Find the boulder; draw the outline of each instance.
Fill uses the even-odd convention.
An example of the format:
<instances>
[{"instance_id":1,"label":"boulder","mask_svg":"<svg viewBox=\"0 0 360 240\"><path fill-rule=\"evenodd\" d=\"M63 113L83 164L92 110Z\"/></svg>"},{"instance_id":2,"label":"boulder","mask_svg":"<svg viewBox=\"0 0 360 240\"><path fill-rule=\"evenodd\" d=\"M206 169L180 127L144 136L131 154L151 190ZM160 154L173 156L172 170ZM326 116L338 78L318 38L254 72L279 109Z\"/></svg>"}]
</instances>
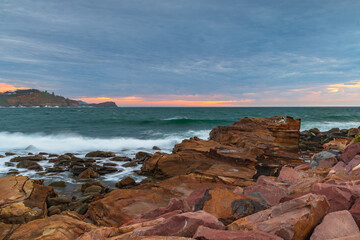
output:
<instances>
[{"instance_id":1,"label":"boulder","mask_svg":"<svg viewBox=\"0 0 360 240\"><path fill-rule=\"evenodd\" d=\"M91 168L87 168L87 169L80 173L78 177L81 178L96 178L100 176L98 173L94 172Z\"/></svg>"},{"instance_id":2,"label":"boulder","mask_svg":"<svg viewBox=\"0 0 360 240\"><path fill-rule=\"evenodd\" d=\"M80 236L86 232L96 229L96 226L85 222L81 219L63 215L54 215L44 219L38 219L22 225L15 229L8 239L11 240L31 240L35 239L44 240L73 240Z\"/></svg>"},{"instance_id":3,"label":"boulder","mask_svg":"<svg viewBox=\"0 0 360 240\"><path fill-rule=\"evenodd\" d=\"M311 191L312 193L320 195L325 195L330 205L329 210L329 212L333 212L343 210L348 210L351 206L353 202L353 194L349 188L345 186L338 185L326 183L317 183L312 186Z\"/></svg>"},{"instance_id":4,"label":"boulder","mask_svg":"<svg viewBox=\"0 0 360 240\"><path fill-rule=\"evenodd\" d=\"M39 161L46 160L46 157L42 155L36 155L32 156L18 157L16 157L13 158L9 161L12 162L19 162L25 160L35 161Z\"/></svg>"},{"instance_id":5,"label":"boulder","mask_svg":"<svg viewBox=\"0 0 360 240\"><path fill-rule=\"evenodd\" d=\"M94 152L90 152L85 155L85 157L104 157L102 158L111 157L115 157L115 153L111 152L99 151L92 151Z\"/></svg>"},{"instance_id":6,"label":"boulder","mask_svg":"<svg viewBox=\"0 0 360 240\"><path fill-rule=\"evenodd\" d=\"M195 204L195 211L203 210L213 215L221 221L226 224L230 223L237 219L254 213L265 209L269 206L261 202L261 200L257 198L235 193L231 190L218 188L208 189L210 190L205 191L203 197L198 200Z\"/></svg>"},{"instance_id":7,"label":"boulder","mask_svg":"<svg viewBox=\"0 0 360 240\"><path fill-rule=\"evenodd\" d=\"M131 236L157 236L155 235L164 236L168 236L191 237L194 235L196 231L199 226L204 226L215 229L219 229L221 230L225 229L224 225L215 217L208 213L202 210L195 212L188 212L175 215L167 219L161 223L152 227L137 228L133 231Z\"/></svg>"},{"instance_id":8,"label":"boulder","mask_svg":"<svg viewBox=\"0 0 360 240\"><path fill-rule=\"evenodd\" d=\"M29 160L21 160L17 165L16 167L19 168L25 168L29 169L29 168L38 170L42 170L42 168L37 162Z\"/></svg>"},{"instance_id":9,"label":"boulder","mask_svg":"<svg viewBox=\"0 0 360 240\"><path fill-rule=\"evenodd\" d=\"M102 183L98 182L92 182L83 184L82 183L81 190L83 193L86 189L87 188L94 185L99 186L103 189L104 189L104 187Z\"/></svg>"},{"instance_id":10,"label":"boulder","mask_svg":"<svg viewBox=\"0 0 360 240\"><path fill-rule=\"evenodd\" d=\"M122 188L125 187L132 186L136 185L136 183L134 179L128 176L117 183L114 185L118 188Z\"/></svg>"},{"instance_id":11,"label":"boulder","mask_svg":"<svg viewBox=\"0 0 360 240\"><path fill-rule=\"evenodd\" d=\"M358 226L359 228L360 226L360 198L357 198L356 200L349 211L354 219Z\"/></svg>"},{"instance_id":12,"label":"boulder","mask_svg":"<svg viewBox=\"0 0 360 240\"><path fill-rule=\"evenodd\" d=\"M35 181L24 176L8 176L0 178L0 221L11 224L24 223L39 218L45 217L47 214L47 210L46 199L50 196L54 195L52 187L40 185Z\"/></svg>"},{"instance_id":13,"label":"boulder","mask_svg":"<svg viewBox=\"0 0 360 240\"><path fill-rule=\"evenodd\" d=\"M114 157L109 160L114 161L123 161L121 162L126 161L131 161L132 159L128 157L123 157L117 156L119 157Z\"/></svg>"},{"instance_id":14,"label":"boulder","mask_svg":"<svg viewBox=\"0 0 360 240\"><path fill-rule=\"evenodd\" d=\"M353 169L354 168L360 164L360 155L356 155L346 166L345 169L350 175Z\"/></svg>"},{"instance_id":15,"label":"boulder","mask_svg":"<svg viewBox=\"0 0 360 240\"><path fill-rule=\"evenodd\" d=\"M278 177L277 177L276 181L291 184L297 183L299 180L305 177L305 175L303 171L300 171L293 168L284 166L281 170Z\"/></svg>"},{"instance_id":16,"label":"boulder","mask_svg":"<svg viewBox=\"0 0 360 240\"><path fill-rule=\"evenodd\" d=\"M64 181L56 181L51 183L50 182L49 186L56 187L61 187L62 188L67 186L66 182Z\"/></svg>"},{"instance_id":17,"label":"boulder","mask_svg":"<svg viewBox=\"0 0 360 240\"><path fill-rule=\"evenodd\" d=\"M341 152L337 150L326 150L328 151L323 151L316 154L312 157L311 162L310 168L313 169L317 168L318 165L321 160L335 157L336 158Z\"/></svg>"},{"instance_id":18,"label":"boulder","mask_svg":"<svg viewBox=\"0 0 360 240\"><path fill-rule=\"evenodd\" d=\"M328 158L320 160L319 163L316 168L332 168L338 161L336 157L330 157L332 158Z\"/></svg>"},{"instance_id":19,"label":"boulder","mask_svg":"<svg viewBox=\"0 0 360 240\"><path fill-rule=\"evenodd\" d=\"M256 184L252 185L249 186L244 188L244 194L247 195L257 192L261 194L261 195L269 205L273 206L279 203L280 199L287 195L288 193L286 184L279 183L265 176L260 176L257 180Z\"/></svg>"},{"instance_id":20,"label":"boulder","mask_svg":"<svg viewBox=\"0 0 360 240\"><path fill-rule=\"evenodd\" d=\"M138 152L135 157L135 159L139 160L140 161L145 161L151 158L152 156L152 154L145 152Z\"/></svg>"},{"instance_id":21,"label":"boulder","mask_svg":"<svg viewBox=\"0 0 360 240\"><path fill-rule=\"evenodd\" d=\"M218 230L210 228L203 226L199 226L193 238L197 239L206 240L260 240L282 240L282 238L278 237L278 236L260 231L255 230L253 231L232 231Z\"/></svg>"},{"instance_id":22,"label":"boulder","mask_svg":"<svg viewBox=\"0 0 360 240\"><path fill-rule=\"evenodd\" d=\"M84 192L85 194L88 193L101 193L103 189L103 187L97 185L93 185L88 187L87 187Z\"/></svg>"},{"instance_id":23,"label":"boulder","mask_svg":"<svg viewBox=\"0 0 360 240\"><path fill-rule=\"evenodd\" d=\"M346 164L344 162L340 161L334 165L329 172L329 176L331 174L336 174L334 173L340 172L342 171L347 173L345 169L346 168Z\"/></svg>"},{"instance_id":24,"label":"boulder","mask_svg":"<svg viewBox=\"0 0 360 240\"><path fill-rule=\"evenodd\" d=\"M286 240L295 239L306 239L315 227L319 224L329 208L329 204L325 196L312 194L308 194L303 196L277 205L249 216L239 219L227 226L227 230L258 230L272 234L274 234Z\"/></svg>"},{"instance_id":25,"label":"boulder","mask_svg":"<svg viewBox=\"0 0 360 240\"><path fill-rule=\"evenodd\" d=\"M347 163L351 161L356 155L360 153L360 142L356 143L353 143L349 145L345 148L344 153L339 156L339 159L344 162Z\"/></svg>"},{"instance_id":26,"label":"boulder","mask_svg":"<svg viewBox=\"0 0 360 240\"><path fill-rule=\"evenodd\" d=\"M330 213L326 215L321 223L315 229L313 233L310 238L310 240L316 240L331 239L350 236L360 233L359 229L357 225L349 211L345 210Z\"/></svg>"},{"instance_id":27,"label":"boulder","mask_svg":"<svg viewBox=\"0 0 360 240\"><path fill-rule=\"evenodd\" d=\"M349 138L336 138L331 141L327 143L323 144L324 151L325 150L339 150L343 151L346 147L351 141L351 139Z\"/></svg>"}]
</instances>

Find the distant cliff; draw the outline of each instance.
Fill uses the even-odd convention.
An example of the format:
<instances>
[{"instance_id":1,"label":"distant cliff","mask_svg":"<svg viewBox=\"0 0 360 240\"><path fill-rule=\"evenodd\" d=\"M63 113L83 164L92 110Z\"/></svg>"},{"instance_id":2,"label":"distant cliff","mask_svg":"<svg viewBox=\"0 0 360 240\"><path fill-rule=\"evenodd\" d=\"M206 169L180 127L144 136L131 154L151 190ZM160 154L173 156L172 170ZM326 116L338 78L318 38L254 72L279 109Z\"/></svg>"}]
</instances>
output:
<instances>
[{"instance_id":1,"label":"distant cliff","mask_svg":"<svg viewBox=\"0 0 360 240\"><path fill-rule=\"evenodd\" d=\"M78 107L82 106L87 107L117 107L115 103L111 102L107 102L98 104L93 104L79 103L78 101L65 98L61 96L58 96L53 93L49 93L46 91L42 91L35 89L29 89L25 90L18 90L11 92L0 93L0 106L3 107L56 107L54 106L63 107Z\"/></svg>"}]
</instances>

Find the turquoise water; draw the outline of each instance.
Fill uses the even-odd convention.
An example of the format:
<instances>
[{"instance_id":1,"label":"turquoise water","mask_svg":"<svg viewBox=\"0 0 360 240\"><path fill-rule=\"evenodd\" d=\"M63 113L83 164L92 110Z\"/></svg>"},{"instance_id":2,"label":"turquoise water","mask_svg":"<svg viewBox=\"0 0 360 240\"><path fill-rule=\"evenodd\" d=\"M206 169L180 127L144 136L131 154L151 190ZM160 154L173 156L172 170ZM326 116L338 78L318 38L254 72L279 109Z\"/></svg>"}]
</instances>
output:
<instances>
[{"instance_id":1,"label":"turquoise water","mask_svg":"<svg viewBox=\"0 0 360 240\"><path fill-rule=\"evenodd\" d=\"M42 151L44 152L62 154L68 152L76 153L80 157L84 157L87 152L95 150L102 150L113 151L119 156L125 156L134 157L137 151L143 151L154 153L153 146L159 146L163 152L171 152L174 145L186 138L197 136L206 140L211 129L220 125L229 125L243 117L267 117L284 115L302 119L302 130L316 127L323 131L336 127L343 128L360 127L360 108L350 107L324 108L284 108L272 108L0 108L0 155L8 151L13 152L18 156L25 156L30 152L35 154ZM100 181L113 183L126 176L131 176L139 181L142 177L134 174L133 170L139 170L141 166L130 168L122 167L123 163L117 162L119 172L102 176ZM56 174L41 175L37 172L19 168L21 174L34 178L42 178L47 181L64 180L74 183L74 180L68 172ZM5 162L9 161L13 156L0 158L0 176L4 176L12 167L5 166ZM54 165L46 160L38 163L45 168ZM111 159L102 159L101 162L109 162Z\"/></svg>"},{"instance_id":2,"label":"turquoise water","mask_svg":"<svg viewBox=\"0 0 360 240\"><path fill-rule=\"evenodd\" d=\"M171 149L174 144L185 138L196 136L203 138L207 138L209 131L213 128L220 125L229 125L243 117L266 117L284 115L302 119L302 130L316 127L323 131L336 127L343 128L358 127L360 123L360 108L352 107L320 108L315 107L274 107L270 108L0 108L0 151L12 151L24 149L30 145L39 150L55 152L74 151L87 151L96 149L113 150L151 149L155 144L164 149Z\"/></svg>"}]
</instances>

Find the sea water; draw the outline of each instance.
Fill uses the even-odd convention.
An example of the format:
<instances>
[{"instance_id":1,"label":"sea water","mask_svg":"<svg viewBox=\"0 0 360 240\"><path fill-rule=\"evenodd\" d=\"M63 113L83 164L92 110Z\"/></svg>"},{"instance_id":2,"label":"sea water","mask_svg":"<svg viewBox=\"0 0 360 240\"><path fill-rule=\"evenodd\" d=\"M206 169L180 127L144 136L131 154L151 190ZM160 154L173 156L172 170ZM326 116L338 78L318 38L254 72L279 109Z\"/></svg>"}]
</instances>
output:
<instances>
[{"instance_id":1,"label":"sea water","mask_svg":"<svg viewBox=\"0 0 360 240\"><path fill-rule=\"evenodd\" d=\"M113 151L118 156L128 156L133 158L138 151L154 153L153 147L157 146L164 152L170 153L174 145L187 138L195 136L207 140L210 130L217 126L230 125L239 119L245 117L267 117L283 115L301 119L301 130L317 128L324 132L335 127L342 129L360 127L360 108L354 107L298 107L214 108L129 108L118 107L120 108L0 108L0 154L4 155L5 152L13 152L20 156L25 156L30 152L35 154L41 152L60 154L71 152L76 154L80 157L84 157L87 152L96 150ZM103 181L117 181L126 176L132 176L139 180L142 178L134 174L132 170L138 170L141 166L134 168L126 168L121 166L125 163L117 163L119 172L102 176ZM55 175L38 175L37 172L19 168L21 174L36 178L57 179L68 179L69 172ZM0 175L4 177L11 167L5 166L5 162L9 161L13 156L0 159ZM51 167L52 164L45 161L39 163L44 167ZM103 159L104 163L111 159Z\"/></svg>"}]
</instances>

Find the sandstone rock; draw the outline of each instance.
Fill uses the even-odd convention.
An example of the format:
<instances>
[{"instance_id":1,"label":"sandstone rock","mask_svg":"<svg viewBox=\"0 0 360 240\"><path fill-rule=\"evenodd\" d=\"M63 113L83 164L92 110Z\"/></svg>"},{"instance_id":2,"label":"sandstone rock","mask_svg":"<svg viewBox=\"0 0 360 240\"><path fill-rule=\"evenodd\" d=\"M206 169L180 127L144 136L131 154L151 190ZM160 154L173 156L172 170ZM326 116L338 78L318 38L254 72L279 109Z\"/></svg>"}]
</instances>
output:
<instances>
[{"instance_id":1,"label":"sandstone rock","mask_svg":"<svg viewBox=\"0 0 360 240\"><path fill-rule=\"evenodd\" d=\"M71 200L67 198L63 197L55 197L53 198L48 198L47 201L49 207L52 206L63 204L67 204L71 202Z\"/></svg>"},{"instance_id":2,"label":"sandstone rock","mask_svg":"<svg viewBox=\"0 0 360 240\"><path fill-rule=\"evenodd\" d=\"M356 155L360 153L360 142L356 143L353 143L349 145L345 148L344 153L340 155L339 159L344 162L347 163L351 161Z\"/></svg>"},{"instance_id":3,"label":"sandstone rock","mask_svg":"<svg viewBox=\"0 0 360 240\"><path fill-rule=\"evenodd\" d=\"M196 212L189 212L175 215L167 219L163 222L159 224L149 228L138 228L133 231L132 236L157 236L155 235L164 236L168 236L191 237L194 235L196 231L199 226L204 226L215 229L219 229L223 230L225 228L223 224L215 217L208 213L204 211L198 211Z\"/></svg>"},{"instance_id":4,"label":"sandstone rock","mask_svg":"<svg viewBox=\"0 0 360 240\"><path fill-rule=\"evenodd\" d=\"M337 150L330 150L326 151L323 151L316 154L312 157L310 169L315 169L318 165L321 160L335 157L336 158L341 152Z\"/></svg>"},{"instance_id":5,"label":"sandstone rock","mask_svg":"<svg viewBox=\"0 0 360 240\"><path fill-rule=\"evenodd\" d=\"M329 204L324 196L312 194L309 194L277 205L270 208L238 220L227 226L228 230L258 230L276 235L286 240L291 239L306 239L309 235L315 226L319 224L329 208Z\"/></svg>"},{"instance_id":6,"label":"sandstone rock","mask_svg":"<svg viewBox=\"0 0 360 240\"><path fill-rule=\"evenodd\" d=\"M36 155L32 156L18 157L16 157L13 158L9 161L12 162L19 162L25 160L35 161L39 161L46 160L46 157L42 155Z\"/></svg>"},{"instance_id":7,"label":"sandstone rock","mask_svg":"<svg viewBox=\"0 0 360 240\"><path fill-rule=\"evenodd\" d=\"M96 178L100 176L98 173L94 172L91 168L88 168L79 174L79 178Z\"/></svg>"},{"instance_id":8,"label":"sandstone rock","mask_svg":"<svg viewBox=\"0 0 360 240\"><path fill-rule=\"evenodd\" d=\"M99 186L103 189L104 189L104 187L102 183L98 182L92 182L83 184L82 183L81 190L83 193L86 189L87 188L94 185Z\"/></svg>"},{"instance_id":9,"label":"sandstone rock","mask_svg":"<svg viewBox=\"0 0 360 240\"><path fill-rule=\"evenodd\" d=\"M117 183L116 184L115 186L118 188L124 188L122 187L132 186L136 185L136 183L134 179L128 176Z\"/></svg>"},{"instance_id":10,"label":"sandstone rock","mask_svg":"<svg viewBox=\"0 0 360 240\"><path fill-rule=\"evenodd\" d=\"M345 168L346 166L346 164L344 162L340 161L338 163L333 166L329 172L329 174L333 174L339 172L339 171L343 171L346 172Z\"/></svg>"},{"instance_id":11,"label":"sandstone rock","mask_svg":"<svg viewBox=\"0 0 360 240\"><path fill-rule=\"evenodd\" d=\"M124 167L136 167L138 164L137 163L133 161L134 162L129 162L122 165Z\"/></svg>"},{"instance_id":12,"label":"sandstone rock","mask_svg":"<svg viewBox=\"0 0 360 240\"><path fill-rule=\"evenodd\" d=\"M351 140L348 138L335 138L335 139L327 143L323 144L324 151L325 150L339 150L343 151L350 142Z\"/></svg>"},{"instance_id":13,"label":"sandstone rock","mask_svg":"<svg viewBox=\"0 0 360 240\"><path fill-rule=\"evenodd\" d=\"M305 176L304 172L296 170L293 168L288 167L284 166L281 170L279 175L276 180L280 182L291 184L297 183L300 179L304 178Z\"/></svg>"},{"instance_id":14,"label":"sandstone rock","mask_svg":"<svg viewBox=\"0 0 360 240\"><path fill-rule=\"evenodd\" d=\"M212 229L207 227L201 226L199 226L193 238L197 239L206 240L260 240L282 240L282 238L278 237L278 236L260 231L254 230L256 231L229 231Z\"/></svg>"},{"instance_id":15,"label":"sandstone rock","mask_svg":"<svg viewBox=\"0 0 360 240\"><path fill-rule=\"evenodd\" d=\"M198 200L195 204L195 211L203 210L213 215L217 218L224 223L229 223L239 218L249 215L267 208L268 206L267 204L263 204L259 199L252 197L234 193L234 192L227 189L217 188L205 191L203 197Z\"/></svg>"},{"instance_id":16,"label":"sandstone rock","mask_svg":"<svg viewBox=\"0 0 360 240\"><path fill-rule=\"evenodd\" d=\"M312 186L311 192L315 194L321 195L325 195L330 205L328 212L333 212L343 210L347 210L350 208L353 201L352 198L353 198L352 193L348 188L326 183L317 183Z\"/></svg>"},{"instance_id":17,"label":"sandstone rock","mask_svg":"<svg viewBox=\"0 0 360 240\"><path fill-rule=\"evenodd\" d=\"M37 184L34 180L29 179L28 177L22 176L9 176L0 178L0 220L5 223L23 223L39 218L46 216L47 212L46 199L53 194L54 194L52 188Z\"/></svg>"},{"instance_id":18,"label":"sandstone rock","mask_svg":"<svg viewBox=\"0 0 360 240\"><path fill-rule=\"evenodd\" d=\"M80 236L86 232L96 229L96 226L93 225L72 217L61 215L54 215L48 218L35 220L23 225L19 227L10 235L9 240L31 240L35 239L42 240L71 240L75 239Z\"/></svg>"},{"instance_id":19,"label":"sandstone rock","mask_svg":"<svg viewBox=\"0 0 360 240\"><path fill-rule=\"evenodd\" d=\"M170 199L174 196L172 192L158 188L150 189L123 189L115 190L106 195L105 198L95 201L89 204L89 208L87 213L92 221L99 225L106 226L112 226L116 227L128 222L138 215L142 213L150 211L160 207L166 207Z\"/></svg>"},{"instance_id":20,"label":"sandstone rock","mask_svg":"<svg viewBox=\"0 0 360 240\"><path fill-rule=\"evenodd\" d=\"M103 158L108 157L115 157L115 153L111 152L97 151L92 151L94 152L90 152L85 155L85 157L105 157Z\"/></svg>"},{"instance_id":21,"label":"sandstone rock","mask_svg":"<svg viewBox=\"0 0 360 240\"><path fill-rule=\"evenodd\" d=\"M349 211L345 210L330 213L326 215L320 225L317 226L311 236L310 240L316 240L331 239L350 236L360 233L357 225Z\"/></svg>"},{"instance_id":22,"label":"sandstone rock","mask_svg":"<svg viewBox=\"0 0 360 240\"><path fill-rule=\"evenodd\" d=\"M329 158L320 160L318 166L315 168L332 168L338 161L336 157L333 157Z\"/></svg>"},{"instance_id":23,"label":"sandstone rock","mask_svg":"<svg viewBox=\"0 0 360 240\"><path fill-rule=\"evenodd\" d=\"M285 184L280 183L276 182L265 176L260 176L257 180L256 184L249 186L244 188L244 194L247 195L257 192L261 194L261 195L269 205L273 206L279 203L280 199L287 195L287 185Z\"/></svg>"},{"instance_id":24,"label":"sandstone rock","mask_svg":"<svg viewBox=\"0 0 360 240\"><path fill-rule=\"evenodd\" d=\"M360 164L360 155L356 155L346 166L345 169L350 175L353 169L354 168Z\"/></svg>"},{"instance_id":25,"label":"sandstone rock","mask_svg":"<svg viewBox=\"0 0 360 240\"><path fill-rule=\"evenodd\" d=\"M352 206L350 210L349 211L354 219L358 226L360 227L360 198L357 198L355 202Z\"/></svg>"}]
</instances>

